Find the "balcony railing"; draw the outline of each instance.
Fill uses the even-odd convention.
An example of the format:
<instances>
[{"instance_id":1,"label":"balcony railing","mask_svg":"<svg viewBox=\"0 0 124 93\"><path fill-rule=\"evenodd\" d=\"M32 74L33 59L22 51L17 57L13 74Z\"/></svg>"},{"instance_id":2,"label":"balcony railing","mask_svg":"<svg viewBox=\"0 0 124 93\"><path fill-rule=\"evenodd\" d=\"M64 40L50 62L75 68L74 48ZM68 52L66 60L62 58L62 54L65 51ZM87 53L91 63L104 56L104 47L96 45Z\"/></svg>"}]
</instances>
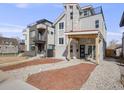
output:
<instances>
[{"instance_id":1,"label":"balcony railing","mask_svg":"<svg viewBox=\"0 0 124 93\"><path fill-rule=\"evenodd\" d=\"M37 30L38 29L42 28L40 29L46 29L46 25L42 24L38 24L37 26Z\"/></svg>"},{"instance_id":2,"label":"balcony railing","mask_svg":"<svg viewBox=\"0 0 124 93\"><path fill-rule=\"evenodd\" d=\"M36 43L45 42L46 40L45 36L37 37L39 36L35 37L34 36L33 41Z\"/></svg>"},{"instance_id":3,"label":"balcony railing","mask_svg":"<svg viewBox=\"0 0 124 93\"><path fill-rule=\"evenodd\" d=\"M94 15L101 14L103 14L102 7L101 6L99 7L93 8L89 10L91 14L91 15L88 16ZM85 9L84 9L80 11L82 12L83 13Z\"/></svg>"},{"instance_id":4,"label":"balcony railing","mask_svg":"<svg viewBox=\"0 0 124 93\"><path fill-rule=\"evenodd\" d=\"M102 8L103 7L96 7L98 8L93 8L91 11L93 15L100 14L102 14L103 13Z\"/></svg>"}]
</instances>

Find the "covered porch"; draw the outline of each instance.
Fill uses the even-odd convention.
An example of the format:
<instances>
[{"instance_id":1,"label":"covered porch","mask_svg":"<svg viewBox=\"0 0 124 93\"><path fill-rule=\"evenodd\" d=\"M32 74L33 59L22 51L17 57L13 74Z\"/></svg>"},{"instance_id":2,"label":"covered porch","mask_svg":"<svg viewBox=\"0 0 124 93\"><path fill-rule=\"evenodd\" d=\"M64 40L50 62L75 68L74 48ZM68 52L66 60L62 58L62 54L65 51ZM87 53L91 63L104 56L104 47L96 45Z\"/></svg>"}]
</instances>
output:
<instances>
[{"instance_id":1,"label":"covered porch","mask_svg":"<svg viewBox=\"0 0 124 93\"><path fill-rule=\"evenodd\" d=\"M102 39L102 36L100 32L96 30L97 31L82 31L78 32L78 31L69 32L65 33L68 39L67 52L67 58L68 60L73 59L83 59L94 62L98 64L99 64L100 58L100 43Z\"/></svg>"}]
</instances>

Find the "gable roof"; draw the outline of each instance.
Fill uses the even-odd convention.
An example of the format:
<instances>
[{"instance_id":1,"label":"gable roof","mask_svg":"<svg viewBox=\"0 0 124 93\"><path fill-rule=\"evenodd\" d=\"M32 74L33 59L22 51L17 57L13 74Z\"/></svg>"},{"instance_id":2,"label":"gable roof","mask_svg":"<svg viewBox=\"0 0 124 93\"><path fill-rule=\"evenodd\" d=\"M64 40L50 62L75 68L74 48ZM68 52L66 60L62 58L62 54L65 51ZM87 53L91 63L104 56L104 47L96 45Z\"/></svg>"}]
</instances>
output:
<instances>
[{"instance_id":1,"label":"gable roof","mask_svg":"<svg viewBox=\"0 0 124 93\"><path fill-rule=\"evenodd\" d=\"M28 25L27 26L27 27L31 27L37 25L38 24L42 24L40 23L44 24L46 22L47 22L51 24L52 24L54 23L46 19L41 19L39 20L34 22Z\"/></svg>"},{"instance_id":2,"label":"gable roof","mask_svg":"<svg viewBox=\"0 0 124 93\"><path fill-rule=\"evenodd\" d=\"M51 24L52 24L54 23L46 19L42 19L35 22L38 24L47 22Z\"/></svg>"},{"instance_id":3,"label":"gable roof","mask_svg":"<svg viewBox=\"0 0 124 93\"><path fill-rule=\"evenodd\" d=\"M120 27L124 26L124 12L123 12L120 23Z\"/></svg>"},{"instance_id":4,"label":"gable roof","mask_svg":"<svg viewBox=\"0 0 124 93\"><path fill-rule=\"evenodd\" d=\"M63 12L59 15L61 16L58 16L58 17L53 24L54 26L63 16L64 18L65 12Z\"/></svg>"}]
</instances>

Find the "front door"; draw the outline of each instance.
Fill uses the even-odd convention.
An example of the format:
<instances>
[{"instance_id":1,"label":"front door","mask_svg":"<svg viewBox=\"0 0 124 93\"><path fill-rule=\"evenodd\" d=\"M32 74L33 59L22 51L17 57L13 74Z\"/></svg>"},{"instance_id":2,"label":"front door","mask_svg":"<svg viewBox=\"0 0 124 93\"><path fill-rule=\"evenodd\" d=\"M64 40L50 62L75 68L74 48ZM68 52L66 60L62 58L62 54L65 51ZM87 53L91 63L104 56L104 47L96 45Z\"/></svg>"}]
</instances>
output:
<instances>
[{"instance_id":1,"label":"front door","mask_svg":"<svg viewBox=\"0 0 124 93\"><path fill-rule=\"evenodd\" d=\"M80 45L80 58L85 58L85 45Z\"/></svg>"}]
</instances>

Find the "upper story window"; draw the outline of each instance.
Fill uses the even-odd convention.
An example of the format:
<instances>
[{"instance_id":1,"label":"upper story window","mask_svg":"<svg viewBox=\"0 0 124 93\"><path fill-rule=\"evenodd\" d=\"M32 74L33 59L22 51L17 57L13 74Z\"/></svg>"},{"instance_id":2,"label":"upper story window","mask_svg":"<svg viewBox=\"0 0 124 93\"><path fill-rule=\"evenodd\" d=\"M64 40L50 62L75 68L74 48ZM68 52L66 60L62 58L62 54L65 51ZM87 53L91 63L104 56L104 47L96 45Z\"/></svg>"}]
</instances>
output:
<instances>
[{"instance_id":1,"label":"upper story window","mask_svg":"<svg viewBox=\"0 0 124 93\"><path fill-rule=\"evenodd\" d=\"M73 6L70 6L70 9L73 9Z\"/></svg>"},{"instance_id":2,"label":"upper story window","mask_svg":"<svg viewBox=\"0 0 124 93\"><path fill-rule=\"evenodd\" d=\"M59 38L59 44L64 44L64 38Z\"/></svg>"},{"instance_id":3,"label":"upper story window","mask_svg":"<svg viewBox=\"0 0 124 93\"><path fill-rule=\"evenodd\" d=\"M31 38L35 37L35 31L33 31L35 30L31 31Z\"/></svg>"},{"instance_id":4,"label":"upper story window","mask_svg":"<svg viewBox=\"0 0 124 93\"><path fill-rule=\"evenodd\" d=\"M63 7L66 9L66 6Z\"/></svg>"},{"instance_id":5,"label":"upper story window","mask_svg":"<svg viewBox=\"0 0 124 93\"><path fill-rule=\"evenodd\" d=\"M99 20L96 20L95 23L95 28L99 28Z\"/></svg>"},{"instance_id":6,"label":"upper story window","mask_svg":"<svg viewBox=\"0 0 124 93\"><path fill-rule=\"evenodd\" d=\"M71 12L70 15L70 19L73 19L73 12Z\"/></svg>"},{"instance_id":7,"label":"upper story window","mask_svg":"<svg viewBox=\"0 0 124 93\"><path fill-rule=\"evenodd\" d=\"M60 22L62 23L59 23L59 29L64 29L64 22Z\"/></svg>"},{"instance_id":8,"label":"upper story window","mask_svg":"<svg viewBox=\"0 0 124 93\"><path fill-rule=\"evenodd\" d=\"M52 30L51 33L52 36L54 34Z\"/></svg>"},{"instance_id":9,"label":"upper story window","mask_svg":"<svg viewBox=\"0 0 124 93\"><path fill-rule=\"evenodd\" d=\"M88 16L88 11L86 10L84 10L84 16Z\"/></svg>"}]
</instances>

